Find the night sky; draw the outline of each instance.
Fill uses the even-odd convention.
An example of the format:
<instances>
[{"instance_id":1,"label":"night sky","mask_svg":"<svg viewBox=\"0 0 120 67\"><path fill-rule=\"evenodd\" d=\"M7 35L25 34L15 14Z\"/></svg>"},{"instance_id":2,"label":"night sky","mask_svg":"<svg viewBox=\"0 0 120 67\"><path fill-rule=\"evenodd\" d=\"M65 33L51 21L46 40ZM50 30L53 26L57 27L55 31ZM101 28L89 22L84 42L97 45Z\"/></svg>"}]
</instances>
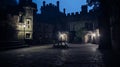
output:
<instances>
[{"instance_id":1,"label":"night sky","mask_svg":"<svg viewBox=\"0 0 120 67\"><path fill-rule=\"evenodd\" d=\"M86 4L86 0L33 0L33 3L34 1L37 5L38 9L38 13L40 13L40 8L43 4L43 1L46 1L46 4L52 3L56 5L56 2L59 1L60 1L60 11L63 12L64 7L66 9L66 13L79 12L81 11L81 5L85 5ZM91 7L87 8L90 9L91 9Z\"/></svg>"}]
</instances>

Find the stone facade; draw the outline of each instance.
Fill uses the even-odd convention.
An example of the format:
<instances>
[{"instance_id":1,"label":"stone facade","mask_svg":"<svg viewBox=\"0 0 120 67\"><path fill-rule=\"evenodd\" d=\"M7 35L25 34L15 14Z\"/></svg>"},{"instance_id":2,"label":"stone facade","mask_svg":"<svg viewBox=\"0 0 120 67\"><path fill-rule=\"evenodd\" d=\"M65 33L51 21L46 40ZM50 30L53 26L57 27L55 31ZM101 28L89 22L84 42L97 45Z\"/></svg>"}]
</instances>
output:
<instances>
[{"instance_id":1,"label":"stone facade","mask_svg":"<svg viewBox=\"0 0 120 67\"><path fill-rule=\"evenodd\" d=\"M80 12L76 12L75 14L73 13L70 14L70 13L66 15L65 13L66 13L65 11L67 10L63 9L64 12L62 12L58 9L60 8L59 5L59 1L57 1L56 5L52 4L53 3L47 4L46 4L44 0L43 2L43 6L41 8L41 14L37 14L36 16L35 27L35 38L39 39L38 40L39 42L41 38L42 42L47 41L46 39L52 40L57 39L56 36L57 38L57 33L61 31L65 31L69 32L69 37L67 37L71 39L69 39L70 41L68 42L77 42L78 39L78 42L82 42L81 41L80 39L84 40L84 36L86 35L81 36L83 35L79 32L85 32L92 31L92 32L98 28L97 25L98 27L97 22L98 24L97 17L95 17L94 12L90 11L89 13L88 10L87 5L83 5L81 9L83 10ZM45 26L48 25L47 27ZM42 31L43 30L45 31ZM48 37L49 36L51 37Z\"/></svg>"},{"instance_id":2,"label":"stone facade","mask_svg":"<svg viewBox=\"0 0 120 67\"><path fill-rule=\"evenodd\" d=\"M30 0L27 1L25 0L24 1L20 0L20 2L18 6L18 10L16 15L13 15L11 19L14 21L11 21L15 23L13 23L16 28L17 34L17 39L19 40L28 39L32 39L33 37L33 22L34 12L36 9L36 4L32 3L32 1Z\"/></svg>"},{"instance_id":3,"label":"stone facade","mask_svg":"<svg viewBox=\"0 0 120 67\"><path fill-rule=\"evenodd\" d=\"M87 8L88 10L87 5L83 5L81 8L82 11L81 12L71 13L72 14L68 13L66 17L67 18L66 21L67 19L68 30L70 34L71 34L69 38L70 38L70 42L79 42L77 43L83 42L85 43L86 41L86 43L90 40L85 41L86 39L86 35L90 34L89 33L89 32L93 32L89 35L92 36L92 34L97 28L98 30L98 20L93 11L88 12ZM89 39L88 35L87 38L88 39Z\"/></svg>"}]
</instances>

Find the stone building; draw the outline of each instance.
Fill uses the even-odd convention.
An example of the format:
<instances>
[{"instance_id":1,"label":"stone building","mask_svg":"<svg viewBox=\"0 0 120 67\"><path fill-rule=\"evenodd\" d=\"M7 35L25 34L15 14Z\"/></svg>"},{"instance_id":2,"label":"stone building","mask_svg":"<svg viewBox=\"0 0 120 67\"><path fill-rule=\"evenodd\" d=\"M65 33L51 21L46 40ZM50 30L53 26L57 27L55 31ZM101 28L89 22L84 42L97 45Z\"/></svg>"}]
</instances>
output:
<instances>
[{"instance_id":1,"label":"stone building","mask_svg":"<svg viewBox=\"0 0 120 67\"><path fill-rule=\"evenodd\" d=\"M36 11L37 5L36 4L31 1L33 0L20 0L19 4L17 8L16 14L12 15L9 16L11 21L13 25L16 29L16 35L17 33L16 38L16 39L21 40L28 39L32 39L33 37L32 38L33 34L33 22L34 12Z\"/></svg>"},{"instance_id":2,"label":"stone building","mask_svg":"<svg viewBox=\"0 0 120 67\"><path fill-rule=\"evenodd\" d=\"M0 46L4 47L17 46L25 45L22 43L26 43L31 42L31 41L33 38L33 26L34 16L36 12L37 8L37 5L36 4L31 1L33 0L19 0L19 4L14 3L17 1L13 0L11 2L9 1L5 1L5 4L3 6L1 5L2 6L1 10L2 12L0 13L0 17L3 17L0 20L1 23L0 28L1 31L0 34L3 34L0 37L1 37L0 40L0 44L3 44ZM4 1L3 2L4 4Z\"/></svg>"},{"instance_id":3,"label":"stone building","mask_svg":"<svg viewBox=\"0 0 120 67\"><path fill-rule=\"evenodd\" d=\"M51 40L51 44L53 40L56 39L58 31L59 32L69 32L69 42L78 42L80 43L81 41L85 41L85 36L90 32L92 32L90 35L91 36L93 32L93 30L94 32L97 28L97 19L94 14L94 12L90 11L89 13L88 10L87 5L84 5L81 7L82 11L80 12L76 12L75 14L73 13L70 14L70 13L66 15L65 9L63 9L63 12L60 12L59 7L60 9L59 5L59 1L57 1L56 5L52 4L53 3L48 4L47 5L45 1L43 1L43 6L41 6L41 14L37 14L35 19L34 26L35 24L34 29L35 29L34 33L34 37L36 41L36 39L39 41L44 42L44 41L46 42ZM86 33L83 33L84 32ZM88 39L88 36L87 37Z\"/></svg>"},{"instance_id":4,"label":"stone building","mask_svg":"<svg viewBox=\"0 0 120 67\"><path fill-rule=\"evenodd\" d=\"M1 23L0 28L1 32L0 33L2 34L0 40L0 44L3 44L0 46L5 47L16 46L25 45L22 43L25 43L25 40L32 40L33 38L33 20L35 12L36 12L37 6L36 4L31 1L33 0L19 0L19 4L17 4L16 0L9 1L9 0L8 1L6 0L4 1L2 0L2 2L0 2L1 9L0 10L1 10L0 17L1 18L0 21Z\"/></svg>"},{"instance_id":5,"label":"stone building","mask_svg":"<svg viewBox=\"0 0 120 67\"><path fill-rule=\"evenodd\" d=\"M39 42L42 43L52 43L55 38L56 38L57 34L55 34L59 31L65 30L65 27L63 27L65 23L64 24L65 18L65 12L60 12L59 7L59 1L56 2L56 5L52 4L53 3L48 4L47 5L45 1L43 1L43 6L41 6L40 10L41 8L41 14L36 14L35 18L34 27L34 36L35 42L36 40L38 44Z\"/></svg>"},{"instance_id":6,"label":"stone building","mask_svg":"<svg viewBox=\"0 0 120 67\"><path fill-rule=\"evenodd\" d=\"M85 42L83 43L93 42L93 38L92 34L95 33L95 32L98 28L98 20L94 13L95 12L89 11L91 12L88 12L87 8L88 10L87 5L83 5L81 8L81 12L71 13L70 15L70 13L65 17L67 17L68 29L70 36L69 40L71 41L69 42L74 42L78 43Z\"/></svg>"},{"instance_id":7,"label":"stone building","mask_svg":"<svg viewBox=\"0 0 120 67\"><path fill-rule=\"evenodd\" d=\"M97 19L93 13L95 12L89 11L91 12L87 12L87 5L83 5L81 9L83 10L80 12L73 13L66 15L65 9L64 8L62 13L59 8L60 8L59 4L60 4L58 0L56 3L56 5L52 4L53 3L48 4L47 5L45 1L43 1L43 6L41 6L41 14L36 14L37 9L37 5L30 0L20 0L19 3L14 10L14 12L15 13L11 14L12 13L8 14L9 21L8 19L10 25L14 28L14 35L13 37L14 39L19 41L20 40L24 41L25 40L32 40L38 43L53 43L53 41L57 39L58 33L59 32L68 32L69 34L69 42L81 42L82 39L83 41L85 37L89 32L93 32L97 27Z\"/></svg>"},{"instance_id":8,"label":"stone building","mask_svg":"<svg viewBox=\"0 0 120 67\"><path fill-rule=\"evenodd\" d=\"M33 37L32 38L33 34L33 21L34 13L37 9L36 10L37 6L36 4L31 1L33 0L20 0L20 5L19 3L20 9L23 11L19 11L19 16L17 24L18 38L19 39L32 39Z\"/></svg>"}]
</instances>

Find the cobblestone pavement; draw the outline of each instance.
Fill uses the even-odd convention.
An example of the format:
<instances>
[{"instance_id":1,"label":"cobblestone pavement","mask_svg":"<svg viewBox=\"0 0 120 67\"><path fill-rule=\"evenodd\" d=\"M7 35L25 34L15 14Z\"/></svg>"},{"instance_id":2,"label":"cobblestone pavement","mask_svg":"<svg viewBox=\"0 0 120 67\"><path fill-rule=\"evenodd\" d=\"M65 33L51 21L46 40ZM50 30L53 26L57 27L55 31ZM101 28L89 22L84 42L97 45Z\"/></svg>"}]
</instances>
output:
<instances>
[{"instance_id":1,"label":"cobblestone pavement","mask_svg":"<svg viewBox=\"0 0 120 67\"><path fill-rule=\"evenodd\" d=\"M40 46L36 46L25 48L16 49L7 51L0 52L0 67L116 67L120 67L120 66L118 66L119 64L118 60L119 60L115 54L112 54L112 52L104 50L105 51L100 51L96 48L98 48L98 45L92 44L69 44L69 48L67 49L65 49L53 48L52 45Z\"/></svg>"}]
</instances>

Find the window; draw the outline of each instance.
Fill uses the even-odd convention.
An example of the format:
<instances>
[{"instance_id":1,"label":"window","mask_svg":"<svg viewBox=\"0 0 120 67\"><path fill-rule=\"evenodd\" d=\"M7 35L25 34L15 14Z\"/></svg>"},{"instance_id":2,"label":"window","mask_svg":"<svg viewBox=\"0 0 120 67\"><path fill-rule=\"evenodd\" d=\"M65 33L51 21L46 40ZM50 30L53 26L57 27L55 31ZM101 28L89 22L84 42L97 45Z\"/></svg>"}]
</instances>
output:
<instances>
[{"instance_id":1,"label":"window","mask_svg":"<svg viewBox=\"0 0 120 67\"><path fill-rule=\"evenodd\" d=\"M27 21L28 25L30 21Z\"/></svg>"},{"instance_id":2,"label":"window","mask_svg":"<svg viewBox=\"0 0 120 67\"><path fill-rule=\"evenodd\" d=\"M28 27L29 28L30 28L29 24Z\"/></svg>"},{"instance_id":3,"label":"window","mask_svg":"<svg viewBox=\"0 0 120 67\"><path fill-rule=\"evenodd\" d=\"M31 20L31 18L26 18L26 24L30 24Z\"/></svg>"},{"instance_id":4,"label":"window","mask_svg":"<svg viewBox=\"0 0 120 67\"><path fill-rule=\"evenodd\" d=\"M26 38L30 38L30 33L26 33Z\"/></svg>"}]
</instances>

